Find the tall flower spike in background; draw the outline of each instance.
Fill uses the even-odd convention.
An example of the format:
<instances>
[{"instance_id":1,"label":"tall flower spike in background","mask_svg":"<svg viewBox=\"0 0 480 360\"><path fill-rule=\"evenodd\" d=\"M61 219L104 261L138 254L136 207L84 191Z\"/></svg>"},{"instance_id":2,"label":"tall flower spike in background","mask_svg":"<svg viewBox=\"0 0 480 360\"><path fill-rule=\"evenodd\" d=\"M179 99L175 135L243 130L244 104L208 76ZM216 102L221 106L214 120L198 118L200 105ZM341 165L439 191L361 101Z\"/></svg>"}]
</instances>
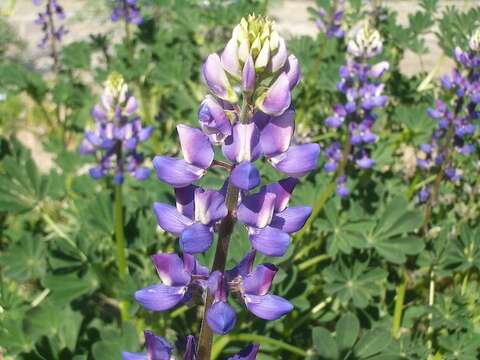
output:
<instances>
[{"instance_id":1,"label":"tall flower spike in background","mask_svg":"<svg viewBox=\"0 0 480 360\"><path fill-rule=\"evenodd\" d=\"M344 145L340 145L339 139L335 140L326 148L325 153L327 161L323 169L328 173L337 173L337 195L343 197L349 194L346 184L347 177L345 170L350 160L357 169L368 169L374 166L374 161L370 156L369 145L374 143L377 139L377 135L372 130L377 117L374 109L385 107L388 98L383 94L384 85L379 80L389 67L388 63L383 61L371 66L368 60L379 55L382 51L382 40L378 31L373 29L368 23L355 31L349 40L347 46L349 58L346 65L342 66L339 71L341 79L337 84L337 88L344 96L344 102L334 106L332 115L325 120L325 124L329 127L345 134Z\"/></svg>"},{"instance_id":2,"label":"tall flower spike in background","mask_svg":"<svg viewBox=\"0 0 480 360\"><path fill-rule=\"evenodd\" d=\"M94 131L85 131L85 137L80 146L80 154L85 155L95 155L98 164L88 171L93 179L99 179L109 175L113 176L115 201L114 206L115 235L117 251L117 264L120 281L124 283L128 270L125 252L125 242L123 212L123 201L122 184L124 180L125 173L129 173L138 180L144 180L148 178L151 170L142 166L143 155L137 151L137 146L148 139L151 135L153 127L142 128L140 118L136 115L137 107L137 102L134 96L129 92L128 87L123 78L119 73L114 72L108 77L100 103L93 108L92 115L95 121ZM124 300L121 304L121 313L122 319L128 319L128 301Z\"/></svg>"},{"instance_id":3,"label":"tall flower spike in background","mask_svg":"<svg viewBox=\"0 0 480 360\"><path fill-rule=\"evenodd\" d=\"M320 150L318 144L292 144L295 111L291 103L291 92L300 80L300 70L296 56L288 54L285 41L276 31L273 22L267 18L250 15L234 28L232 35L221 55L215 53L208 56L202 68L202 75L210 91L201 104L198 114L201 130L183 125L177 126L183 158L156 156L153 162L159 179L175 188L176 207L156 202L154 208L158 223L161 228L180 238L180 247L184 252L183 261L175 254L158 254L152 257L163 284L150 286L136 292L135 298L146 310L163 311L197 297L205 301L202 325L197 347L192 358L210 359L213 333L224 334L235 328L236 314L229 302L230 295L235 295L239 302L257 317L268 320L277 320L294 308L287 300L269 293L277 268L270 264L253 265L257 251L269 256L283 256L290 243L290 234L300 230L310 215L312 209L302 206L287 206L293 191L300 178L316 168ZM248 230L251 248L240 262L229 271L225 271L229 242L237 218ZM213 165L222 168L228 173L225 185L219 190L203 189L195 184ZM255 190L263 181L255 163L261 159L265 160L286 177L280 181L262 186L259 190ZM212 268L208 270L196 262L194 255L208 250L217 232L218 241ZM255 359L259 346L252 345L231 359ZM224 158L215 159L214 146L220 145Z\"/></svg>"},{"instance_id":4,"label":"tall flower spike in background","mask_svg":"<svg viewBox=\"0 0 480 360\"><path fill-rule=\"evenodd\" d=\"M328 8L322 7L318 7L318 16L315 22L318 29L322 32L326 34L327 38L343 38L345 34L342 27L342 23L344 15L345 7L345 0L334 0L330 2L330 3Z\"/></svg>"},{"instance_id":5,"label":"tall flower spike in background","mask_svg":"<svg viewBox=\"0 0 480 360\"><path fill-rule=\"evenodd\" d=\"M35 21L36 24L42 26L43 38L37 45L41 48L45 48L49 44L50 46L51 56L54 62L54 67L58 68L58 43L62 41L64 35L68 33L68 31L64 25L57 27L55 23L55 18L62 21L65 20L65 14L62 6L58 2L57 0L46 0L45 4L45 8L43 12L39 12ZM34 5L41 6L43 1L41 0L33 0Z\"/></svg>"},{"instance_id":6,"label":"tall flower spike in background","mask_svg":"<svg viewBox=\"0 0 480 360\"><path fill-rule=\"evenodd\" d=\"M446 75L441 80L441 84L444 91L451 96L451 103L437 99L433 108L428 109L428 115L438 123L429 143L421 144L417 165L422 170L437 174L433 184L422 188L418 194L420 202L426 202L424 225L425 229L428 223L432 206L434 206L437 199L442 180L446 179L453 182L459 182L461 178L461 169L455 168L455 153L469 157L475 150L474 135L478 127L473 123L480 118L477 107L480 102L480 29L477 29L469 39L469 48L465 51L457 47L454 52L454 57L458 65L452 72L450 76Z\"/></svg>"},{"instance_id":7,"label":"tall flower spike in background","mask_svg":"<svg viewBox=\"0 0 480 360\"><path fill-rule=\"evenodd\" d=\"M120 21L122 19L127 23L131 23L137 25L141 24L143 20L140 14L140 9L138 5L138 0L113 0L113 8L111 14L111 20L114 22Z\"/></svg>"}]
</instances>

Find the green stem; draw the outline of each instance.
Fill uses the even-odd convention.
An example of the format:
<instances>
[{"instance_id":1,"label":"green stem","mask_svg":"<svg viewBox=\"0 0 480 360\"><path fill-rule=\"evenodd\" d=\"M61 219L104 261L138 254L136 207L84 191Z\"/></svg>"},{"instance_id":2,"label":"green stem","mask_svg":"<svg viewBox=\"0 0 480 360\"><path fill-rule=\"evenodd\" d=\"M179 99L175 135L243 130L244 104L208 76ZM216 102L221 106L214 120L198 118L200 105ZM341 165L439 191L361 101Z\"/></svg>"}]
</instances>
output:
<instances>
[{"instance_id":1,"label":"green stem","mask_svg":"<svg viewBox=\"0 0 480 360\"><path fill-rule=\"evenodd\" d=\"M342 159L337 170L336 174L325 190L321 193L313 208L312 213L305 225L296 235L298 239L302 238L304 234L308 232L311 226L321 211L328 200L333 194L336 188L336 179L337 179L344 174L351 148L350 136L347 134L344 147L342 153Z\"/></svg>"},{"instance_id":2,"label":"green stem","mask_svg":"<svg viewBox=\"0 0 480 360\"><path fill-rule=\"evenodd\" d=\"M125 252L125 237L124 232L123 209L123 203L122 184L115 184L114 193L114 217L115 231L116 249L118 272L121 283L125 283L127 272L128 271ZM121 317L122 321L128 320L128 301L122 300L120 303Z\"/></svg>"},{"instance_id":3,"label":"green stem","mask_svg":"<svg viewBox=\"0 0 480 360\"><path fill-rule=\"evenodd\" d=\"M404 273L403 279L401 283L397 286L396 291L396 297L392 327L392 335L394 338L398 338L400 334L400 330L403 310L404 305L405 293L408 280L406 273Z\"/></svg>"},{"instance_id":4,"label":"green stem","mask_svg":"<svg viewBox=\"0 0 480 360\"><path fill-rule=\"evenodd\" d=\"M325 254L321 254L321 255L316 256L299 264L298 267L299 270L302 271L306 269L330 258L329 255Z\"/></svg>"},{"instance_id":5,"label":"green stem","mask_svg":"<svg viewBox=\"0 0 480 360\"><path fill-rule=\"evenodd\" d=\"M278 348L280 348L305 358L308 356L308 353L302 349L278 340L269 337L256 334L238 334L236 335L226 335L220 338L220 340L214 344L212 359L216 359L227 344L232 341L252 342L257 343L268 344Z\"/></svg>"}]
</instances>

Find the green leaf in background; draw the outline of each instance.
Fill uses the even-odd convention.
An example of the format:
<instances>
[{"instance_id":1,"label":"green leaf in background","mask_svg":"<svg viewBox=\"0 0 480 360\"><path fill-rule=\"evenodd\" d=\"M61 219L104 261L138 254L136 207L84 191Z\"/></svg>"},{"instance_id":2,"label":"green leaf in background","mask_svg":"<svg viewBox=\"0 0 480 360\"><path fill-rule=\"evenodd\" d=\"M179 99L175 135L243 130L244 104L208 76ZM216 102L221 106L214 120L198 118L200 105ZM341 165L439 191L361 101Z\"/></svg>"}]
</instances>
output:
<instances>
[{"instance_id":1,"label":"green leaf in background","mask_svg":"<svg viewBox=\"0 0 480 360\"><path fill-rule=\"evenodd\" d=\"M368 358L379 353L385 349L389 346L392 340L389 332L385 330L381 329L373 329L366 332L361 338L356 345L354 349L355 354L362 359Z\"/></svg>"},{"instance_id":2,"label":"green leaf in background","mask_svg":"<svg viewBox=\"0 0 480 360\"><path fill-rule=\"evenodd\" d=\"M64 306L73 300L85 294L91 293L93 291L97 288L99 284L98 280L92 272L87 272L85 275L80 277L75 274L57 275L50 274L45 277L42 282L45 287L51 290L51 299L59 306Z\"/></svg>"},{"instance_id":3,"label":"green leaf in background","mask_svg":"<svg viewBox=\"0 0 480 360\"><path fill-rule=\"evenodd\" d=\"M337 359L339 354L338 355L338 350L337 345L335 341L329 331L324 328L320 327L316 327L312 329L312 334L313 344L316 351L320 354L322 358L327 359Z\"/></svg>"},{"instance_id":4,"label":"green leaf in background","mask_svg":"<svg viewBox=\"0 0 480 360\"><path fill-rule=\"evenodd\" d=\"M357 318L354 314L348 313L340 318L337 322L336 327L336 340L338 348L342 350L351 348L354 344L359 334L360 326L359 322Z\"/></svg>"},{"instance_id":5,"label":"green leaf in background","mask_svg":"<svg viewBox=\"0 0 480 360\"><path fill-rule=\"evenodd\" d=\"M134 352L139 350L139 342L136 330L134 324L131 322L127 322L119 329L112 327L107 328L102 331L101 336L102 340L94 344L93 349L93 356L95 360L108 360L120 358L123 351L127 351Z\"/></svg>"}]
</instances>

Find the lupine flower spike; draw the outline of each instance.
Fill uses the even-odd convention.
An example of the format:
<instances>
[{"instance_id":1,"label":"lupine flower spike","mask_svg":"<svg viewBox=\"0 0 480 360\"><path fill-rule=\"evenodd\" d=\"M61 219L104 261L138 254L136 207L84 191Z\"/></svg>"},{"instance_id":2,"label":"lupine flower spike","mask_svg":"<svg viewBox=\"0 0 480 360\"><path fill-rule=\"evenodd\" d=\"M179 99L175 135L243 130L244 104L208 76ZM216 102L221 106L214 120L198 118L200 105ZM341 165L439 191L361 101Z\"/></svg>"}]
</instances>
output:
<instances>
[{"instance_id":1,"label":"lupine flower spike","mask_svg":"<svg viewBox=\"0 0 480 360\"><path fill-rule=\"evenodd\" d=\"M183 252L183 260L176 254L157 254L152 258L162 283L137 291L134 298L146 309L152 311L164 311L183 303L193 304L205 301L204 323L198 341L198 354L188 350L189 358L210 358L211 332L222 335L234 330L236 322L236 312L230 304L233 298L256 317L267 320L277 320L294 309L288 300L270 293L271 284L278 268L271 264L253 265L257 251L268 256L283 256L288 249L291 234L301 229L312 211L307 206L289 206L289 200L299 179L316 168L320 150L318 144L293 144L295 110L291 102L291 92L300 80L300 70L296 56L288 54L285 41L276 31L273 22L267 18L250 15L234 28L231 38L220 55L215 53L208 56L202 68L202 75L210 91L200 105L198 113L200 129L180 124L177 128L183 157L156 156L153 161L158 178L175 189L176 206L156 202L153 207L159 227L179 238L179 245ZM230 235L237 219L249 233L250 249L241 261L229 271L224 269ZM204 189L196 184L214 165L227 170L225 185L218 189ZM285 176L282 180L261 186L262 179L256 163L263 159ZM213 269L209 270L198 263L194 256L209 249L217 232L219 234ZM230 359L255 359L259 346L251 345ZM214 146L220 147L223 157L215 160Z\"/></svg>"},{"instance_id":2,"label":"lupine flower spike","mask_svg":"<svg viewBox=\"0 0 480 360\"><path fill-rule=\"evenodd\" d=\"M328 9L326 9L323 7L318 7L318 17L315 22L318 29L322 32L326 34L327 38L343 38L345 33L342 27L342 23L344 15L345 7L345 0L332 0Z\"/></svg>"},{"instance_id":3,"label":"lupine flower spike","mask_svg":"<svg viewBox=\"0 0 480 360\"><path fill-rule=\"evenodd\" d=\"M369 169L373 167L374 161L370 155L369 145L373 144L377 139L377 135L372 130L377 117L374 109L385 107L388 98L383 94L384 85L380 82L380 78L389 69L389 63L382 61L372 66L367 61L372 58L378 56L382 51L383 46L381 37L378 31L367 24L354 31L348 42L347 48L349 57L346 65L341 67L339 72L341 79L337 84L337 88L344 96L344 102L333 107L333 114L325 120L325 124L330 128L345 132L346 139L343 147L337 139L333 141L325 148L326 161L324 169L327 173L337 173L337 196L346 197L350 193L346 184L347 179L345 170L348 162L352 162L357 169Z\"/></svg>"},{"instance_id":4,"label":"lupine flower spike","mask_svg":"<svg viewBox=\"0 0 480 360\"><path fill-rule=\"evenodd\" d=\"M112 73L107 80L106 85L100 103L93 108L92 115L95 121L94 129L85 132L85 137L80 146L80 154L85 155L95 155L98 165L88 170L93 179L100 179L110 174L114 176L114 182L118 184L123 183L125 173L129 173L138 180L144 180L149 177L150 170L142 166L143 155L137 151L137 146L148 139L152 132L152 127L143 128L140 119L136 114L137 108L137 102L135 98L129 91L127 85L120 74Z\"/></svg>"},{"instance_id":5,"label":"lupine flower spike","mask_svg":"<svg viewBox=\"0 0 480 360\"><path fill-rule=\"evenodd\" d=\"M65 14L62 6L58 2L57 0L46 0L45 7L43 12L39 12L35 21L35 24L41 26L43 35L42 40L38 43L38 47L44 48L48 45L50 46L51 56L54 62L54 66L58 67L58 44L68 32L68 31L64 25L57 27L55 23L55 19L62 21L65 20ZM42 0L33 0L34 5L41 6L43 2Z\"/></svg>"},{"instance_id":6,"label":"lupine flower spike","mask_svg":"<svg viewBox=\"0 0 480 360\"><path fill-rule=\"evenodd\" d=\"M469 48L465 51L457 47L454 52L454 57L458 65L452 72L450 76L446 75L441 80L442 89L448 94L454 95L451 105L444 101L437 99L433 108L428 109L427 114L437 122L437 127L429 143L421 144L416 164L422 171L434 172L454 183L458 183L461 178L461 169L455 168L454 152L467 157L475 151L475 144L474 137L477 127L474 123L480 116L476 106L480 103L480 28L469 38ZM439 188L433 189L429 186L424 186L418 194L420 202L427 202L431 197L436 198Z\"/></svg>"},{"instance_id":7,"label":"lupine flower spike","mask_svg":"<svg viewBox=\"0 0 480 360\"><path fill-rule=\"evenodd\" d=\"M113 22L117 22L121 20L125 21L127 23L131 23L137 25L141 24L143 20L140 14L140 9L138 5L138 0L113 0L113 7L111 15L111 19Z\"/></svg>"}]
</instances>

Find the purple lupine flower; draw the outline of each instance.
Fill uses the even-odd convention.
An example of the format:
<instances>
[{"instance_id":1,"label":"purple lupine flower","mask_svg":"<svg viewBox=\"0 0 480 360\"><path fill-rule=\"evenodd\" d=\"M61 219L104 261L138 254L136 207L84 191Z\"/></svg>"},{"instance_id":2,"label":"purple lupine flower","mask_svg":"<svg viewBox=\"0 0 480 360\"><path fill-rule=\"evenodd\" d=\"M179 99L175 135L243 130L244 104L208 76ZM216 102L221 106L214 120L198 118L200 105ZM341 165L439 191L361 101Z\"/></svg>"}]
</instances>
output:
<instances>
[{"instance_id":1,"label":"purple lupine flower","mask_svg":"<svg viewBox=\"0 0 480 360\"><path fill-rule=\"evenodd\" d=\"M171 360L172 358L173 347L163 338L159 336L156 336L152 331L145 330L144 333L145 339L146 353L140 353L122 352L122 360Z\"/></svg>"},{"instance_id":2,"label":"purple lupine flower","mask_svg":"<svg viewBox=\"0 0 480 360\"><path fill-rule=\"evenodd\" d=\"M204 252L209 248L213 241L213 228L216 223L227 215L227 210L224 197L221 193L213 190L205 190L191 186L176 189L177 204L177 208L163 203L154 203L153 208L159 225L162 229L180 237L179 241L182 251L190 254L194 254Z\"/></svg>"},{"instance_id":3,"label":"purple lupine flower","mask_svg":"<svg viewBox=\"0 0 480 360\"><path fill-rule=\"evenodd\" d=\"M113 22L117 22L121 20L125 21L127 23L131 23L136 25L140 25L143 21L143 19L140 14L140 9L137 3L137 0L113 0L113 6L111 14L111 19Z\"/></svg>"},{"instance_id":4,"label":"purple lupine flower","mask_svg":"<svg viewBox=\"0 0 480 360\"><path fill-rule=\"evenodd\" d=\"M140 181L148 178L151 170L142 166L143 155L137 151L138 144L147 140L151 135L153 127L142 127L140 119L136 114L138 105L136 99L129 91L121 75L113 72L108 79L100 103L93 108L92 115L95 121L95 128L91 131L86 131L84 139L80 145L80 154L97 156L98 165L88 170L93 179L100 179L109 174L113 174L115 183L122 183L124 179L124 173L127 172Z\"/></svg>"},{"instance_id":5,"label":"purple lupine flower","mask_svg":"<svg viewBox=\"0 0 480 360\"><path fill-rule=\"evenodd\" d=\"M289 200L299 179L316 168L320 151L318 144L293 144L295 124L291 93L300 80L301 74L297 58L289 54L284 39L275 31L273 22L266 18L251 15L236 26L222 54L209 54L202 68L202 76L210 92L201 103L198 113L200 129L184 125L177 126L183 159L157 155L153 161L158 178L173 187L176 195L176 207L156 202L153 206L158 225L164 230L179 237L179 245L183 252L183 261L175 254L159 254L153 259L163 283L151 286L136 292L135 298L146 310L163 311L196 297L207 300L203 329L225 335L235 327L237 313L230 303L235 295L249 311L261 319L276 320L290 312L294 308L288 301L269 292L277 268L270 264L262 264L253 269L253 261L257 251L268 256L283 256L290 243L290 235L303 227L313 209L307 206L289 206ZM244 259L231 270L227 271L216 263L217 255L211 272L197 263L192 254L206 252L213 242L215 234L219 233L218 250L231 234L236 220L247 229L251 246ZM228 172L221 190L202 189L197 183L213 167L219 167ZM263 158L274 168L287 177L282 180L259 187L262 182L261 174L255 163ZM232 360L254 360L258 351L258 345L251 345L234 356ZM187 360L195 359L194 341L191 337ZM220 151L214 151L214 146L218 146ZM215 159L221 153L223 157Z\"/></svg>"},{"instance_id":6,"label":"purple lupine flower","mask_svg":"<svg viewBox=\"0 0 480 360\"><path fill-rule=\"evenodd\" d=\"M480 117L477 107L480 99L479 95L480 83L480 54L479 50L480 28L471 37L469 43L469 49L465 51L457 47L453 53L458 65L449 75L443 76L440 82L444 90L454 95L454 106L450 107L447 103L439 99L435 100L434 107L427 109L427 113L436 123L436 128L429 143L421 145L417 158L417 167L424 171L431 171L437 168L442 168L445 176L450 182L458 183L461 179L461 171L455 167L455 158L452 153L454 151L464 156L468 156L475 151L475 134L478 127L475 123ZM421 203L429 199L429 191L426 187L421 189L418 195Z\"/></svg>"},{"instance_id":7,"label":"purple lupine flower","mask_svg":"<svg viewBox=\"0 0 480 360\"><path fill-rule=\"evenodd\" d=\"M377 117L375 110L386 106L388 100L387 96L383 95L384 86L380 81L381 76L388 70L389 66L387 62L383 61L370 66L369 59L380 54L382 50L382 41L379 33L367 25L354 31L348 43L348 57L346 65L339 67L340 80L337 84L338 91L344 95L345 101L341 104L336 104L333 108L333 113L325 119L325 124L332 129L345 134L345 150L342 149L338 139L333 140L324 150L327 160L323 169L328 173L337 173L337 195L341 197L348 196L347 180L345 170L349 160L359 169L371 169L375 163L370 154L370 145L377 141L377 135L372 131Z\"/></svg>"},{"instance_id":8,"label":"purple lupine flower","mask_svg":"<svg viewBox=\"0 0 480 360\"><path fill-rule=\"evenodd\" d=\"M51 41L57 42L61 42L63 38L68 32L65 26L56 27L55 20L54 22L55 17L59 20L65 20L65 14L62 6L55 0L46 0L44 11L37 14L36 24L42 27L43 36L41 40L38 44L38 47L45 48L50 41L51 43L52 56L56 57L56 48ZM33 4L37 6L42 6L42 0L33 0Z\"/></svg>"},{"instance_id":9,"label":"purple lupine flower","mask_svg":"<svg viewBox=\"0 0 480 360\"><path fill-rule=\"evenodd\" d=\"M163 284L152 285L140 290L135 293L135 300L146 309L150 311L163 311L171 309L180 303L184 303L190 300L197 294L201 294L206 285L209 273L208 269L199 264L197 260L191 255L185 253L182 260L176 253L159 253L152 256L152 261Z\"/></svg>"},{"instance_id":10,"label":"purple lupine flower","mask_svg":"<svg viewBox=\"0 0 480 360\"><path fill-rule=\"evenodd\" d=\"M322 32L326 34L327 38L343 38L345 34L342 28L342 23L344 15L345 7L345 0L335 0L332 1L328 10L323 7L318 7L318 17L315 22L318 29Z\"/></svg>"}]
</instances>

